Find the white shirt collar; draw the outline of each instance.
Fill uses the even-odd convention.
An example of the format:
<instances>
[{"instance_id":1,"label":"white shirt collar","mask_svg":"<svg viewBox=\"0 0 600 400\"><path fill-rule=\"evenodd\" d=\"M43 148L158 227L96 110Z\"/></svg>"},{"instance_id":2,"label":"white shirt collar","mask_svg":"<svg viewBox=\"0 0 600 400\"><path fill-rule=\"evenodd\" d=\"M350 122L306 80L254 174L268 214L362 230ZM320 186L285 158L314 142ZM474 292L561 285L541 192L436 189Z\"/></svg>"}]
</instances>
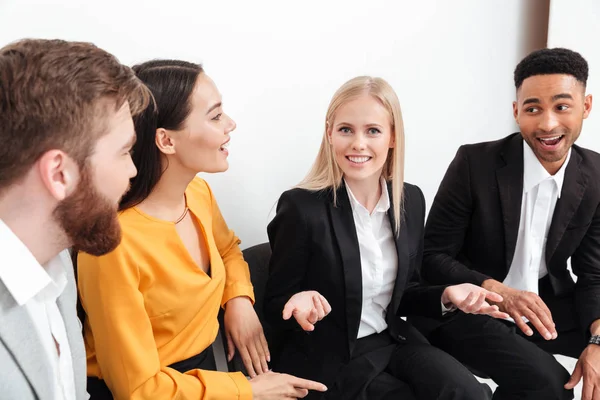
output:
<instances>
[{"instance_id":1,"label":"white shirt collar","mask_svg":"<svg viewBox=\"0 0 600 400\"><path fill-rule=\"evenodd\" d=\"M0 254L2 254L2 262L0 262L0 278L17 303L21 306L43 291L50 284L52 288L48 294L53 297L57 297L65 288L67 281L64 265L64 252L58 255L42 267L29 250L4 222L0 218Z\"/></svg>"},{"instance_id":2,"label":"white shirt collar","mask_svg":"<svg viewBox=\"0 0 600 400\"><path fill-rule=\"evenodd\" d=\"M523 140L524 154L524 192L526 193L538 185L543 181L547 179L551 179L555 182L558 189L558 196L560 199L566 167L570 161L571 149L568 152L567 157L558 172L554 175L550 175L540 162L535 154L528 144Z\"/></svg>"},{"instance_id":3,"label":"white shirt collar","mask_svg":"<svg viewBox=\"0 0 600 400\"><path fill-rule=\"evenodd\" d=\"M390 206L389 194L386 182L384 178L380 179L381 190L381 194L380 198L373 211L373 213L378 212L386 212L389 210ZM357 208L361 208L368 213L368 210L361 204L357 200L351 190L348 184L345 181L345 185L353 211Z\"/></svg>"}]
</instances>

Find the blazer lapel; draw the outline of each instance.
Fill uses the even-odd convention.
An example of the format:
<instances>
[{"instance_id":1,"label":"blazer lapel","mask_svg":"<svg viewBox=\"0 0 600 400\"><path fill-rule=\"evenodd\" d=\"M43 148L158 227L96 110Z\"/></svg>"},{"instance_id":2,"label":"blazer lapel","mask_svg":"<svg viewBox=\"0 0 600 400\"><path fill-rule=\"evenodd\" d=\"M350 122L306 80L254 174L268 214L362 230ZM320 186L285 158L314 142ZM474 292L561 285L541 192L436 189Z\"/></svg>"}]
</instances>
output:
<instances>
[{"instance_id":1,"label":"blazer lapel","mask_svg":"<svg viewBox=\"0 0 600 400\"><path fill-rule=\"evenodd\" d=\"M523 170L524 166L523 155L523 142L520 136L516 135L513 139L509 141L505 149L501 154L501 157L506 164L497 170L496 174L501 205L504 227L505 251L505 259L507 271L510 267L515 251L518 234L522 201L523 185Z\"/></svg>"},{"instance_id":2,"label":"blazer lapel","mask_svg":"<svg viewBox=\"0 0 600 400\"><path fill-rule=\"evenodd\" d=\"M63 293L57 298L57 306L61 314L64 323L72 361L74 385L77 398L85 398L85 385L82 383L86 382L86 357L82 334L82 325L77 316L76 305L76 289L74 279L74 272L70 259L64 260L67 275L68 283Z\"/></svg>"},{"instance_id":3,"label":"blazer lapel","mask_svg":"<svg viewBox=\"0 0 600 400\"><path fill-rule=\"evenodd\" d=\"M333 203L333 199L329 199L328 204L333 230L342 260L345 288L346 312L349 349L351 355L356 341L360 323L360 319L362 307L362 277L359 244L357 236L350 203L344 184L337 190L337 207Z\"/></svg>"},{"instance_id":4,"label":"blazer lapel","mask_svg":"<svg viewBox=\"0 0 600 400\"><path fill-rule=\"evenodd\" d=\"M566 168L561 195L557 202L550 227L545 252L547 266L548 265L567 227L579 205L583 197L586 187L587 179L580 167L582 159L578 152L572 147L571 158Z\"/></svg>"},{"instance_id":5,"label":"blazer lapel","mask_svg":"<svg viewBox=\"0 0 600 400\"><path fill-rule=\"evenodd\" d=\"M406 282L410 266L409 252L408 247L408 235L401 220L399 236L394 236L397 253L397 274L391 302L391 310L387 314L394 317L397 315L398 310L406 284ZM391 206L387 213L389 218L392 231L395 224L394 219L394 213L393 206ZM390 204L394 204L391 196L391 190L389 190L390 196Z\"/></svg>"},{"instance_id":6,"label":"blazer lapel","mask_svg":"<svg viewBox=\"0 0 600 400\"><path fill-rule=\"evenodd\" d=\"M52 379L49 373L51 367L45 362L45 351L32 320L25 307L18 306L4 285L0 282L0 324L0 339L11 353L39 399L47 399L52 397L53 389Z\"/></svg>"}]
</instances>

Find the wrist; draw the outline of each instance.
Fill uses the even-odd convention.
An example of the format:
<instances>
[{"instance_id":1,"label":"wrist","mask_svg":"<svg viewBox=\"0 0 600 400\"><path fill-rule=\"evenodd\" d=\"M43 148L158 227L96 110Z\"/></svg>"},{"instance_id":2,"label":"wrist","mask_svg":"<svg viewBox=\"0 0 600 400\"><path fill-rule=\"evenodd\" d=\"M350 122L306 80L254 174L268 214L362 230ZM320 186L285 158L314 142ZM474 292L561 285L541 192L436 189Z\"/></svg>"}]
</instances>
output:
<instances>
[{"instance_id":1,"label":"wrist","mask_svg":"<svg viewBox=\"0 0 600 400\"><path fill-rule=\"evenodd\" d=\"M234 305L243 304L247 302L249 302L251 305L252 303L249 297L245 296L238 296L240 297L235 297L227 301L224 306L224 309L227 310L227 309L230 305Z\"/></svg>"},{"instance_id":2,"label":"wrist","mask_svg":"<svg viewBox=\"0 0 600 400\"><path fill-rule=\"evenodd\" d=\"M450 301L448 292L450 288L450 286L449 286L445 288L442 294L441 299L442 305L447 308L451 308L453 305L454 304Z\"/></svg>"},{"instance_id":3,"label":"wrist","mask_svg":"<svg viewBox=\"0 0 600 400\"><path fill-rule=\"evenodd\" d=\"M596 335L600 335L600 319L598 319L593 322L590 327L590 333L592 336Z\"/></svg>"},{"instance_id":4,"label":"wrist","mask_svg":"<svg viewBox=\"0 0 600 400\"><path fill-rule=\"evenodd\" d=\"M493 292L498 293L503 290L501 289L505 286L502 283L493 279L488 279L484 281L483 281L481 285L481 287L487 290Z\"/></svg>"}]
</instances>

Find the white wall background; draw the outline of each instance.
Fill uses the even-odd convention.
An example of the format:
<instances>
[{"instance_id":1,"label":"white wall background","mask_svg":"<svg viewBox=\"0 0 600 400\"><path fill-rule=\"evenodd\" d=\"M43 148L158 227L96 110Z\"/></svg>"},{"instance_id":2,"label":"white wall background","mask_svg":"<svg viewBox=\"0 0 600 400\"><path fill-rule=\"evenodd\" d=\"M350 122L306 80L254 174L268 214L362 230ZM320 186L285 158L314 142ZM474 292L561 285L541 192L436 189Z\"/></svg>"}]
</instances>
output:
<instances>
[{"instance_id":1,"label":"white wall background","mask_svg":"<svg viewBox=\"0 0 600 400\"><path fill-rule=\"evenodd\" d=\"M587 93L592 94L594 102L591 114L584 123L582 134L577 143L582 146L590 148L596 151L600 151L600 42L600 0L551 0L550 7L548 30L548 47L565 47L580 52L589 64L589 77L587 87Z\"/></svg>"},{"instance_id":2,"label":"white wall background","mask_svg":"<svg viewBox=\"0 0 600 400\"><path fill-rule=\"evenodd\" d=\"M223 93L226 111L237 121L238 129L233 133L229 172L205 177L213 187L227 221L243 240L243 248L264 241L270 212L281 192L297 183L308 170L315 156L322 136L326 109L332 94L344 81L362 73L386 78L397 91L403 107L407 137L406 179L421 186L430 205L445 170L460 144L500 138L516 130L512 117L511 104L514 98L512 71L519 60L531 50L545 46L548 17L548 0L468 0L444 1L374 0L366 1L344 0L289 2L272 0L162 1L0 0L0 46L25 36L91 41L117 55L124 63L131 64L153 58L179 58L202 63ZM585 143L590 147L600 149L600 139L588 132ZM587 44L596 44L590 36Z\"/></svg>"}]
</instances>

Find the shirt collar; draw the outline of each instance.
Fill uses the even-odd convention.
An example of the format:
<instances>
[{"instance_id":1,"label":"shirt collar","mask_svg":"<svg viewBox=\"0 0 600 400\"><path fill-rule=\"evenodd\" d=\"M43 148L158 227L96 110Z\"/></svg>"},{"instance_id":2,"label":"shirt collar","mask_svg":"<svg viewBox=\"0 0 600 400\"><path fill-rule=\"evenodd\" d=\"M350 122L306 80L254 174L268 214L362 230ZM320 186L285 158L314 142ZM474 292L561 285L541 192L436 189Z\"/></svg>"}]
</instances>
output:
<instances>
[{"instance_id":1,"label":"shirt collar","mask_svg":"<svg viewBox=\"0 0 600 400\"><path fill-rule=\"evenodd\" d=\"M381 194L380 198L373 211L373 213L378 212L382 212L384 213L388 211L390 207L389 192L388 193L387 183L384 178L380 179L381 190ZM357 208L361 208L368 213L368 211L363 205L358 202L347 183L345 181L345 186L349 197L352 208L354 210Z\"/></svg>"},{"instance_id":2,"label":"shirt collar","mask_svg":"<svg viewBox=\"0 0 600 400\"><path fill-rule=\"evenodd\" d=\"M524 158L524 185L523 187L526 194L532 189L547 179L552 179L555 183L558 189L558 196L560 199L566 167L570 161L571 151L570 148L564 163L555 175L550 175L540 162L528 144L524 140L523 142L524 152L523 150Z\"/></svg>"},{"instance_id":3,"label":"shirt collar","mask_svg":"<svg viewBox=\"0 0 600 400\"><path fill-rule=\"evenodd\" d=\"M66 285L66 276L64 268L64 261L65 254L60 254L51 260L43 267L41 266L33 255L25 245L0 218L0 253L3 259L0 263L0 279L4 284L19 306L21 306L40 293L49 285L53 284L60 294Z\"/></svg>"}]
</instances>

